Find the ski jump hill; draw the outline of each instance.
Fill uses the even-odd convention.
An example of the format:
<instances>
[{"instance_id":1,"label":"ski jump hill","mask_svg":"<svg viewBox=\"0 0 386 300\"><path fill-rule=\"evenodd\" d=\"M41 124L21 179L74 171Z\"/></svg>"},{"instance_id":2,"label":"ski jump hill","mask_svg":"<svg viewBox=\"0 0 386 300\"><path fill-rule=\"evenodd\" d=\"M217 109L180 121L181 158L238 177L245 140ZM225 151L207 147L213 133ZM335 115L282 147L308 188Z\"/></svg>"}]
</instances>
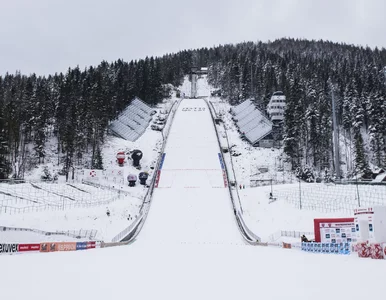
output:
<instances>
[{"instance_id":1,"label":"ski jump hill","mask_svg":"<svg viewBox=\"0 0 386 300\"><path fill-rule=\"evenodd\" d=\"M134 245L147 243L168 244L246 244L238 230L229 193L227 180L224 169L215 130L208 106L204 99L183 99L180 104L176 113L167 141L160 166L152 201L148 215L141 231Z\"/></svg>"}]
</instances>

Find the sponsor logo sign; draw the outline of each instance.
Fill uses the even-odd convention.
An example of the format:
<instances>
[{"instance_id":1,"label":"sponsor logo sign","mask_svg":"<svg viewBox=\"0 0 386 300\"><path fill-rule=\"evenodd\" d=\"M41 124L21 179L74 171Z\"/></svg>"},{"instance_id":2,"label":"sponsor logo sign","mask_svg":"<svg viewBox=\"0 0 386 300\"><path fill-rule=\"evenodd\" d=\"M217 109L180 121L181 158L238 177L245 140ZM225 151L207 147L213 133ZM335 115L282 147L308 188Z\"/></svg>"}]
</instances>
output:
<instances>
[{"instance_id":1,"label":"sponsor logo sign","mask_svg":"<svg viewBox=\"0 0 386 300\"><path fill-rule=\"evenodd\" d=\"M157 170L156 178L155 187L157 188L159 184L160 177L161 171L159 170Z\"/></svg>"},{"instance_id":2,"label":"sponsor logo sign","mask_svg":"<svg viewBox=\"0 0 386 300\"><path fill-rule=\"evenodd\" d=\"M18 251L18 244L0 244L0 254L3 253L17 253Z\"/></svg>"},{"instance_id":3,"label":"sponsor logo sign","mask_svg":"<svg viewBox=\"0 0 386 300\"><path fill-rule=\"evenodd\" d=\"M97 248L96 247L96 242L94 241L90 241L92 242L87 242L86 248L89 249Z\"/></svg>"},{"instance_id":4,"label":"sponsor logo sign","mask_svg":"<svg viewBox=\"0 0 386 300\"><path fill-rule=\"evenodd\" d=\"M65 242L61 243L57 243L57 250L55 251L76 251L76 242Z\"/></svg>"},{"instance_id":5,"label":"sponsor logo sign","mask_svg":"<svg viewBox=\"0 0 386 300\"><path fill-rule=\"evenodd\" d=\"M86 250L87 248L87 242L77 242L76 245L76 250Z\"/></svg>"},{"instance_id":6,"label":"sponsor logo sign","mask_svg":"<svg viewBox=\"0 0 386 300\"><path fill-rule=\"evenodd\" d=\"M18 247L18 251L21 252L36 251L40 251L40 244L19 244Z\"/></svg>"},{"instance_id":7,"label":"sponsor logo sign","mask_svg":"<svg viewBox=\"0 0 386 300\"><path fill-rule=\"evenodd\" d=\"M302 242L301 246L301 250L303 251L317 253L324 253L345 254L350 254L351 252L351 248L350 243L324 243L312 242L310 243Z\"/></svg>"}]
</instances>

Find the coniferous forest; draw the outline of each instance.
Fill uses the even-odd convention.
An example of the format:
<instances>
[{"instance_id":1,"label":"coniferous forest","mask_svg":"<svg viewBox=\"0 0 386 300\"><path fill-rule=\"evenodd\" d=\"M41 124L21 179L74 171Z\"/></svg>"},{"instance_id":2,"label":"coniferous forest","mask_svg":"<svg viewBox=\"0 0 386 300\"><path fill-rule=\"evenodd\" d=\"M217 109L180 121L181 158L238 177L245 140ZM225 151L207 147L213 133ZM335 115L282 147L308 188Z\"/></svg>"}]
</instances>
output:
<instances>
[{"instance_id":1,"label":"coniferous forest","mask_svg":"<svg viewBox=\"0 0 386 300\"><path fill-rule=\"evenodd\" d=\"M50 136L57 137L58 163L63 163L66 170L76 165L85 152L92 153L92 163L100 153L100 146L104 141L108 124L137 96L150 105L157 104L170 93L170 84L177 87L193 66L209 66L209 82L218 90L222 97L234 105L250 97L264 110L273 92L280 90L286 94L287 106L284 131L284 150L293 168L306 165L317 170L332 166L333 162L332 127L332 111L331 98L334 91L340 138L351 146L354 154L351 161L340 160L349 165L349 170L368 173L370 164L386 168L386 74L383 69L386 65L386 50L320 41L281 39L273 42L250 42L184 51L159 57L127 62L120 60L110 63L103 61L100 65L82 70L78 68L70 69L64 74L59 73L44 77L35 75L7 74L0 78L0 178L16 177L21 178L26 170L35 164L44 162L46 150L45 143ZM32 150L25 145L34 145Z\"/></svg>"}]
</instances>

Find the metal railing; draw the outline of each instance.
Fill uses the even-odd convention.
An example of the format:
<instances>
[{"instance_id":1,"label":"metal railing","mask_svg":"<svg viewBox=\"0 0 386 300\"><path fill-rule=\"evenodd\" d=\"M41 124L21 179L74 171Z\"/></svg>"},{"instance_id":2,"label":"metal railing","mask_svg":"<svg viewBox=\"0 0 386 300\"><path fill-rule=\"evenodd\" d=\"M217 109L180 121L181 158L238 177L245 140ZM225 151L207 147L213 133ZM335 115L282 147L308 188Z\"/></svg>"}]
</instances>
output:
<instances>
[{"instance_id":1,"label":"metal railing","mask_svg":"<svg viewBox=\"0 0 386 300\"><path fill-rule=\"evenodd\" d=\"M0 226L0 232L5 231L14 231L29 232L33 232L39 234L48 236L55 235L63 235L79 239L80 238L84 238L93 239L97 236L98 230L93 229L67 230L45 231L37 229L25 228L12 227Z\"/></svg>"},{"instance_id":2,"label":"metal railing","mask_svg":"<svg viewBox=\"0 0 386 300\"><path fill-rule=\"evenodd\" d=\"M213 111L215 112L213 105L210 101L206 100L206 103L209 109L216 134L217 139L220 152L224 165L226 176L228 183L228 187L230 198L232 205L237 225L243 237L249 244L256 245L262 240L250 230L244 221L242 215L242 207L236 184L236 193L238 200L238 206L237 206L233 196L233 191L230 183L229 182L229 178L230 178L226 161L222 152L220 139L216 125L214 116ZM232 171L233 169L233 175L236 180L235 173L233 164L231 159ZM227 138L228 147L229 149L229 142Z\"/></svg>"}]
</instances>

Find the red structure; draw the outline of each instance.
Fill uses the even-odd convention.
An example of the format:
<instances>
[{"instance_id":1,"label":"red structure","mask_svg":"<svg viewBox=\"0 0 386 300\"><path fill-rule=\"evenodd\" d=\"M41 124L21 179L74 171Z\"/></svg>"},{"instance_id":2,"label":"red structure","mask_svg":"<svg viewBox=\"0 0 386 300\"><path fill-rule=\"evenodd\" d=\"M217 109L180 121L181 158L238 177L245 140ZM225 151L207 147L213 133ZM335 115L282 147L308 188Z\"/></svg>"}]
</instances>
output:
<instances>
[{"instance_id":1,"label":"red structure","mask_svg":"<svg viewBox=\"0 0 386 300\"><path fill-rule=\"evenodd\" d=\"M314 219L314 226L315 242L322 242L321 231L322 228L323 230L325 225L327 227L325 228L331 227L335 228L338 227L339 229L339 223L343 227L347 227L347 225L354 227L354 218L325 218L323 219Z\"/></svg>"},{"instance_id":2,"label":"red structure","mask_svg":"<svg viewBox=\"0 0 386 300\"><path fill-rule=\"evenodd\" d=\"M126 157L124 152L122 151L120 152L118 152L116 157L117 159L117 163L118 161L119 166L123 166L125 158Z\"/></svg>"}]
</instances>

